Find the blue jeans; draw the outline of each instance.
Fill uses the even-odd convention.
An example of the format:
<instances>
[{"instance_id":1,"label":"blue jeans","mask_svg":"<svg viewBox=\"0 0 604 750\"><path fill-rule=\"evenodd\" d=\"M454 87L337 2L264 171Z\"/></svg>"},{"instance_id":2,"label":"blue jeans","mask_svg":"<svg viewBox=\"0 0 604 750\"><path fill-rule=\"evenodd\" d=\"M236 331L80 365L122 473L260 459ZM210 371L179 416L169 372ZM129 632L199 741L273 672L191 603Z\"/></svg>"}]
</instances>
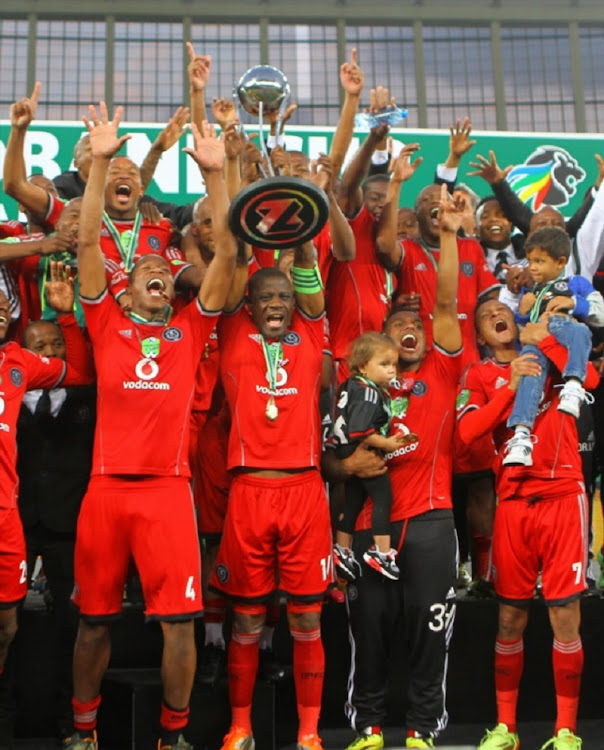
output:
<instances>
[{"instance_id":1,"label":"blue jeans","mask_svg":"<svg viewBox=\"0 0 604 750\"><path fill-rule=\"evenodd\" d=\"M548 322L548 330L567 351L568 355L567 363L562 374L565 380L572 377L584 382L587 364L592 344L591 332L587 326L566 315L553 315ZM521 354L528 353L535 354L542 369L540 376L521 376L515 398L513 410L507 421L508 428L514 428L518 425L523 425L531 429L538 413L538 409L542 396L550 366L550 361L536 345L525 345L522 350Z\"/></svg>"}]
</instances>

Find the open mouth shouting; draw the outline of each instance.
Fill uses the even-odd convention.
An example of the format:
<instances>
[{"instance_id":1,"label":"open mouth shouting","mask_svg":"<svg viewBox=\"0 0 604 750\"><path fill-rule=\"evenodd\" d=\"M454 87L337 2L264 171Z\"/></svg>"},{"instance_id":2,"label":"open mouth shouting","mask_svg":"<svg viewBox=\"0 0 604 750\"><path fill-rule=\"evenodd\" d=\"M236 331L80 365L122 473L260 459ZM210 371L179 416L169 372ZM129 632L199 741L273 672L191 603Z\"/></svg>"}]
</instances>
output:
<instances>
[{"instance_id":1,"label":"open mouth shouting","mask_svg":"<svg viewBox=\"0 0 604 750\"><path fill-rule=\"evenodd\" d=\"M129 205L132 193L132 188L129 184L124 182L125 183L118 183L115 188L115 194L116 200L119 205L124 206Z\"/></svg>"},{"instance_id":2,"label":"open mouth shouting","mask_svg":"<svg viewBox=\"0 0 604 750\"><path fill-rule=\"evenodd\" d=\"M432 207L429 213L431 223L434 227L438 227L439 225L438 215L439 213L439 206L436 206Z\"/></svg>"},{"instance_id":3,"label":"open mouth shouting","mask_svg":"<svg viewBox=\"0 0 604 750\"><path fill-rule=\"evenodd\" d=\"M401 337L400 344L401 348L403 352L413 353L416 350L418 342L417 338L414 334L410 333L406 333Z\"/></svg>"},{"instance_id":4,"label":"open mouth shouting","mask_svg":"<svg viewBox=\"0 0 604 750\"><path fill-rule=\"evenodd\" d=\"M266 325L268 330L272 332L280 332L283 327L285 319L285 314L278 312L271 312L266 317Z\"/></svg>"},{"instance_id":5,"label":"open mouth shouting","mask_svg":"<svg viewBox=\"0 0 604 750\"><path fill-rule=\"evenodd\" d=\"M169 298L166 293L166 285L164 280L160 278L153 277L146 283L146 288L149 293L151 297L160 298L165 300Z\"/></svg>"}]
</instances>

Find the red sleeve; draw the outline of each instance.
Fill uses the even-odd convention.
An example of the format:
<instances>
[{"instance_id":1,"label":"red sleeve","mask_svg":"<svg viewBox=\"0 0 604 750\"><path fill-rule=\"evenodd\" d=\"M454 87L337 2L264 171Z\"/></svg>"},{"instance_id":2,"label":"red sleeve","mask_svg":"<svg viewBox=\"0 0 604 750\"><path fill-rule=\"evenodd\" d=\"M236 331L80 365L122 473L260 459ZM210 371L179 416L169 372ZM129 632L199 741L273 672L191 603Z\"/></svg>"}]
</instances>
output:
<instances>
[{"instance_id":1,"label":"red sleeve","mask_svg":"<svg viewBox=\"0 0 604 750\"><path fill-rule=\"evenodd\" d=\"M68 369L63 384L67 386L76 385L85 385L95 381L95 369L91 349L74 315L70 314L57 319L65 340Z\"/></svg>"},{"instance_id":2,"label":"red sleeve","mask_svg":"<svg viewBox=\"0 0 604 750\"><path fill-rule=\"evenodd\" d=\"M49 231L54 231L57 222L63 210L65 203L55 196L49 193L49 204L47 213L44 219L44 227Z\"/></svg>"},{"instance_id":3,"label":"red sleeve","mask_svg":"<svg viewBox=\"0 0 604 750\"><path fill-rule=\"evenodd\" d=\"M481 437L491 433L503 420L509 408L515 397L515 392L506 387L497 390L494 396L481 407L468 408L462 413L458 426L459 435L464 443L469 444Z\"/></svg>"},{"instance_id":4,"label":"red sleeve","mask_svg":"<svg viewBox=\"0 0 604 750\"><path fill-rule=\"evenodd\" d=\"M541 350L560 372L563 372L567 362L568 357L568 353L565 347L558 343L553 335L549 335L540 342L539 347ZM591 362L588 362L586 376L584 383L585 388L589 390L594 390L599 385L600 377L597 371Z\"/></svg>"},{"instance_id":5,"label":"red sleeve","mask_svg":"<svg viewBox=\"0 0 604 750\"><path fill-rule=\"evenodd\" d=\"M175 283L182 272L192 267L192 264L188 263L184 255L179 248L172 246L168 246L163 250L162 255L169 265Z\"/></svg>"},{"instance_id":6,"label":"red sleeve","mask_svg":"<svg viewBox=\"0 0 604 750\"><path fill-rule=\"evenodd\" d=\"M21 349L25 368L27 373L27 390L33 390L39 388L45 388L50 389L56 387L62 382L66 372L66 363L61 359L54 357L48 358L39 356L25 349Z\"/></svg>"}]
</instances>

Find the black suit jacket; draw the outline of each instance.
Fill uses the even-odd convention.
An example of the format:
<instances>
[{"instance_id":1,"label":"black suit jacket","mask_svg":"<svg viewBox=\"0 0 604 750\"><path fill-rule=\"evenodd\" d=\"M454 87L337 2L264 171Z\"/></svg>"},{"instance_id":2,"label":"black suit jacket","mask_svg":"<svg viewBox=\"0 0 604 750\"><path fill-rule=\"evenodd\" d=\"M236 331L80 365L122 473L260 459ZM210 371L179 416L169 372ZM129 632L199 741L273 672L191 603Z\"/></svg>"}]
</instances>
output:
<instances>
[{"instance_id":1,"label":"black suit jacket","mask_svg":"<svg viewBox=\"0 0 604 750\"><path fill-rule=\"evenodd\" d=\"M93 440L96 417L96 390L94 386L66 388L67 396L56 417L34 415L23 403L17 425L17 440L18 454L17 469L20 481L18 505L25 531L38 524L56 532L75 532L80 505L88 484L91 469Z\"/></svg>"}]
</instances>

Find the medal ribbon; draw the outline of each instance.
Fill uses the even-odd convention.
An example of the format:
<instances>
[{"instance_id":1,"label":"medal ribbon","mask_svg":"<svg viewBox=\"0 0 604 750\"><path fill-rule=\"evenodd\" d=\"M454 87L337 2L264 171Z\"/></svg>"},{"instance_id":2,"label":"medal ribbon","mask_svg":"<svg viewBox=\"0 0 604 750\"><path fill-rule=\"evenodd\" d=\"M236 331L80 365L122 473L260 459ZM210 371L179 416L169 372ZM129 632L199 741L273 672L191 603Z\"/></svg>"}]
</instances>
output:
<instances>
[{"instance_id":1,"label":"medal ribbon","mask_svg":"<svg viewBox=\"0 0 604 750\"><path fill-rule=\"evenodd\" d=\"M103 220L108 230L118 249L124 265L124 269L128 274L132 270L134 257L138 246L140 230L142 222L142 215L140 211L136 212L134 224L129 239L123 242L123 235L120 234L112 220L105 211L103 214Z\"/></svg>"},{"instance_id":2,"label":"medal ribbon","mask_svg":"<svg viewBox=\"0 0 604 750\"><path fill-rule=\"evenodd\" d=\"M277 374L279 363L283 358L283 353L281 341L271 344L270 345L262 335L261 339L264 357L269 377L269 389L272 394L276 393Z\"/></svg>"},{"instance_id":3,"label":"medal ribbon","mask_svg":"<svg viewBox=\"0 0 604 750\"><path fill-rule=\"evenodd\" d=\"M421 237L419 242L423 250L425 255L429 258L435 270L438 271L438 265L433 255L432 251Z\"/></svg>"},{"instance_id":4,"label":"medal ribbon","mask_svg":"<svg viewBox=\"0 0 604 750\"><path fill-rule=\"evenodd\" d=\"M544 296L548 293L552 286L563 278L565 277L563 271L558 277L550 282L539 292L538 292L536 300L529 313L529 322L537 322L540 315L539 310Z\"/></svg>"}]
</instances>

